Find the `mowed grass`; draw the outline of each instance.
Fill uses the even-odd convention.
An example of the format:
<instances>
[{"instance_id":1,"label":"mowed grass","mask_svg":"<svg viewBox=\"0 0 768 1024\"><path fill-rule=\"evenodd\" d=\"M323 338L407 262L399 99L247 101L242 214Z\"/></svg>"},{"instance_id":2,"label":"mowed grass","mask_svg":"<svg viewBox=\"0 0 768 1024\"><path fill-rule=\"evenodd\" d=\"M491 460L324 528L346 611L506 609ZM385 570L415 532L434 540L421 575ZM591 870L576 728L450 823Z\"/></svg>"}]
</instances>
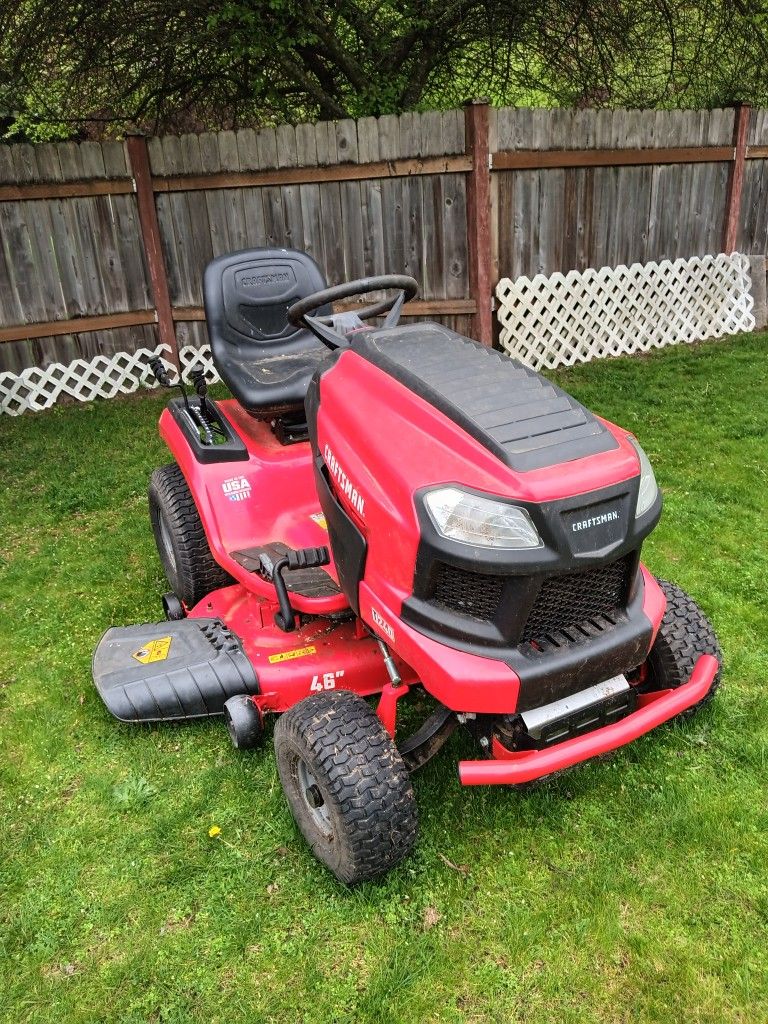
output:
<instances>
[{"instance_id":1,"label":"mowed grass","mask_svg":"<svg viewBox=\"0 0 768 1024\"><path fill-rule=\"evenodd\" d=\"M535 790L461 789L454 764L472 748L460 734L414 779L422 818L417 853L382 882L347 891L314 861L298 835L279 790L271 745L246 756L231 749L221 723L152 728L122 727L106 714L90 681L90 652L107 625L159 619L164 583L148 525L145 494L149 472L168 458L154 428L162 396L69 407L0 422L2 569L0 593L0 857L0 1019L9 1021L230 1022L414 1022L758 1022L768 1020L768 714L767 337L747 337L578 368L557 378L596 411L634 430L650 455L667 500L663 520L644 550L650 567L694 594L716 625L726 657L725 683L716 703L692 722L666 727L604 761L584 766Z\"/></svg>"}]
</instances>

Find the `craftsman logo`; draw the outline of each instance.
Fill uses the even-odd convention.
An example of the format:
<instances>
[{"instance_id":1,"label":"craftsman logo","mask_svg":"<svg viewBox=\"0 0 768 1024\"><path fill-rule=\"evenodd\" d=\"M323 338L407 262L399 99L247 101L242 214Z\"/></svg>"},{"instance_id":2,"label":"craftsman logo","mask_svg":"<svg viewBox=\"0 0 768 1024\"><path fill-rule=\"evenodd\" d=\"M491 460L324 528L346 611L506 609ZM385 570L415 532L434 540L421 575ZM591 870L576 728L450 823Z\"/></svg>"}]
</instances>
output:
<instances>
[{"instance_id":1,"label":"craftsman logo","mask_svg":"<svg viewBox=\"0 0 768 1024\"><path fill-rule=\"evenodd\" d=\"M283 283L288 283L291 279L291 275L286 272L275 272L271 273L266 273L252 276L242 277L240 281L242 286L248 288L261 287L267 285Z\"/></svg>"},{"instance_id":2,"label":"craftsman logo","mask_svg":"<svg viewBox=\"0 0 768 1024\"><path fill-rule=\"evenodd\" d=\"M247 479L243 476L237 476L223 481L222 485L222 491L228 499L233 502L241 502L251 497L251 486Z\"/></svg>"},{"instance_id":3,"label":"craftsman logo","mask_svg":"<svg viewBox=\"0 0 768 1024\"><path fill-rule=\"evenodd\" d=\"M378 627L391 641L395 641L395 633L394 629L373 606L371 609L371 615L374 625Z\"/></svg>"},{"instance_id":4,"label":"craftsman logo","mask_svg":"<svg viewBox=\"0 0 768 1024\"><path fill-rule=\"evenodd\" d=\"M342 468L328 445L324 449L324 458L329 471L336 481L339 493L344 495L349 501L353 508L357 511L361 518L364 518L364 499Z\"/></svg>"},{"instance_id":5,"label":"craftsman logo","mask_svg":"<svg viewBox=\"0 0 768 1024\"><path fill-rule=\"evenodd\" d=\"M572 531L576 532L588 529L608 523L619 519L619 512L614 510L606 513L589 518L573 523L571 527Z\"/></svg>"}]
</instances>

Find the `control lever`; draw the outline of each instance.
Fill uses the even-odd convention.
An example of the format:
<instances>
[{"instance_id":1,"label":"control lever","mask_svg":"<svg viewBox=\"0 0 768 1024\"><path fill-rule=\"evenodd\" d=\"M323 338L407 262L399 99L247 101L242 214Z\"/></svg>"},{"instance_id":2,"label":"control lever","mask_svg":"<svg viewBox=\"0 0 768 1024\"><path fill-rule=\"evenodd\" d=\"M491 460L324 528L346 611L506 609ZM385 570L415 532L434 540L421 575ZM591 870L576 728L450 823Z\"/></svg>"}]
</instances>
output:
<instances>
[{"instance_id":1,"label":"control lever","mask_svg":"<svg viewBox=\"0 0 768 1024\"><path fill-rule=\"evenodd\" d=\"M146 361L156 381L163 387L169 389L176 387L181 391L185 406L188 412L190 408L186 390L180 375L178 382L174 383L170 377L161 356L155 355Z\"/></svg>"},{"instance_id":2,"label":"control lever","mask_svg":"<svg viewBox=\"0 0 768 1024\"><path fill-rule=\"evenodd\" d=\"M208 399L208 387L203 370L198 368L190 372L189 377L200 400L199 407L189 402L187 391L180 375L177 383L172 382L162 359L158 354L148 359L148 365L158 383L165 388L177 387L181 391L186 413L194 429L201 435L200 440L207 445L216 444L216 434L220 437L224 436L221 428L216 421L215 408Z\"/></svg>"},{"instance_id":3,"label":"control lever","mask_svg":"<svg viewBox=\"0 0 768 1024\"><path fill-rule=\"evenodd\" d=\"M215 420L215 405L208 400L208 386L203 369L198 367L190 372L189 377L191 382L200 401L199 410L195 410L193 415L197 425L201 428L205 436L205 444L215 444L214 434L221 436L221 431Z\"/></svg>"},{"instance_id":4,"label":"control lever","mask_svg":"<svg viewBox=\"0 0 768 1024\"><path fill-rule=\"evenodd\" d=\"M205 403L206 398L208 391L208 385L205 377L205 373L203 369L198 367L190 372L189 377L191 382L195 389L197 395L201 398L201 402Z\"/></svg>"},{"instance_id":5,"label":"control lever","mask_svg":"<svg viewBox=\"0 0 768 1024\"><path fill-rule=\"evenodd\" d=\"M286 584L282 574L284 570L294 570L321 567L330 563L330 557L329 548L321 547L292 550L275 563L272 573L272 579L276 592L280 609L275 615L274 619L275 623L282 631L289 632L295 630L296 626L295 614L292 608Z\"/></svg>"}]
</instances>

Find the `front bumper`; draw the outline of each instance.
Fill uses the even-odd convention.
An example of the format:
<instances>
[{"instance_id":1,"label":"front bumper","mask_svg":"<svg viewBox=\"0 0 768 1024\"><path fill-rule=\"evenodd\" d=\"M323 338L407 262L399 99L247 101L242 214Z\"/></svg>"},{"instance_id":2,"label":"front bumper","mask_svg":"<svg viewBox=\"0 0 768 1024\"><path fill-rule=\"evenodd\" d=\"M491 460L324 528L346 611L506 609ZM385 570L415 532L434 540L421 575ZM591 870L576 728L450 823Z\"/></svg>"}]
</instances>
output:
<instances>
[{"instance_id":1,"label":"front bumper","mask_svg":"<svg viewBox=\"0 0 768 1024\"><path fill-rule=\"evenodd\" d=\"M508 784L522 784L534 781L620 747L636 739L701 701L709 691L719 668L717 659L709 655L702 655L697 661L689 681L676 689L658 691L640 695L638 710L617 722L543 750L513 752L508 750L497 740L493 740L493 758L463 761L459 763L459 777L463 785Z\"/></svg>"}]
</instances>

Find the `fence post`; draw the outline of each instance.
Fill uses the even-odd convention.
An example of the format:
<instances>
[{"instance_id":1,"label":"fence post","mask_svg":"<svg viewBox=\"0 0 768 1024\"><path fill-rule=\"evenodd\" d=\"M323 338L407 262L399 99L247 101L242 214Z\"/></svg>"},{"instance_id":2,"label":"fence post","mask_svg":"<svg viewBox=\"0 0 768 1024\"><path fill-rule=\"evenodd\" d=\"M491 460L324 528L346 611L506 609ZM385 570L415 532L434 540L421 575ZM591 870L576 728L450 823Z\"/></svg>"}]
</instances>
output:
<instances>
[{"instance_id":1,"label":"fence post","mask_svg":"<svg viewBox=\"0 0 768 1024\"><path fill-rule=\"evenodd\" d=\"M136 194L142 241L149 274L153 300L157 317L159 340L170 348L172 363L181 371L176 335L156 208L146 138L139 134L132 134L125 137Z\"/></svg>"},{"instance_id":2,"label":"fence post","mask_svg":"<svg viewBox=\"0 0 768 1024\"><path fill-rule=\"evenodd\" d=\"M739 104L735 109L734 132L734 158L730 168L727 194L723 249L725 253L731 253L736 249L741 203L749 124L751 111L749 106Z\"/></svg>"},{"instance_id":3,"label":"fence post","mask_svg":"<svg viewBox=\"0 0 768 1024\"><path fill-rule=\"evenodd\" d=\"M472 167L467 177L467 225L470 296L476 302L475 325L475 336L482 344L491 346L493 342L492 303L492 254L490 192L490 163L488 113L488 102L484 99L474 99L465 103L465 149L472 162Z\"/></svg>"}]
</instances>

